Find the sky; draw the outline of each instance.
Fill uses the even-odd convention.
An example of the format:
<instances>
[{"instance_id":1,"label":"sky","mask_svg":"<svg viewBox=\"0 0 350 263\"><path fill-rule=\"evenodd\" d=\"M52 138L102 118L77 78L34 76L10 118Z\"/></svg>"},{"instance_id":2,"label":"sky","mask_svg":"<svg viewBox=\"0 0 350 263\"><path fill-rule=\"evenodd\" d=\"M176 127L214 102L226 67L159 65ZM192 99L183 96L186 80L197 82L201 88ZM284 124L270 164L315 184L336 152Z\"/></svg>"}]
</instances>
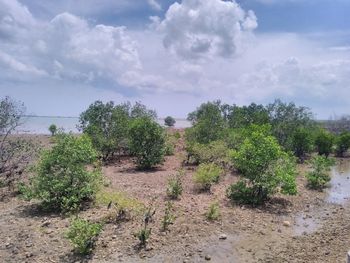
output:
<instances>
[{"instance_id":1,"label":"sky","mask_svg":"<svg viewBox=\"0 0 350 263\"><path fill-rule=\"evenodd\" d=\"M298 105L309 106L319 120L350 113L350 0L177 0L59 0L0 0L0 97L9 96L24 103L28 114L64 116L77 116L96 100L121 102L130 101L140 101L158 112L159 117L170 115L182 119L203 102L219 99L228 104L246 105L252 102L266 104L279 98L286 102L294 101Z\"/></svg>"}]
</instances>

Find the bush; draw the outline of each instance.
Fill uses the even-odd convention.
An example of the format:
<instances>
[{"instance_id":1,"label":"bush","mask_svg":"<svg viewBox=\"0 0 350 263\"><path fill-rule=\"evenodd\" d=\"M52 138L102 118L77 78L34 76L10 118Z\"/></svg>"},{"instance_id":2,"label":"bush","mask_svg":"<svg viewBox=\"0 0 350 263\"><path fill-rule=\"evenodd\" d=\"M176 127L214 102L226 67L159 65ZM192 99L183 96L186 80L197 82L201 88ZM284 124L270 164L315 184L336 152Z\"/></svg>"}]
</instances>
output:
<instances>
[{"instance_id":1,"label":"bush","mask_svg":"<svg viewBox=\"0 0 350 263\"><path fill-rule=\"evenodd\" d=\"M169 179L168 184L167 191L166 189L167 196L171 199L177 199L181 196L183 189L182 183L183 171L181 171L176 174L176 175Z\"/></svg>"},{"instance_id":2,"label":"bush","mask_svg":"<svg viewBox=\"0 0 350 263\"><path fill-rule=\"evenodd\" d=\"M52 136L56 135L57 131L57 126L55 124L51 124L49 127L49 130Z\"/></svg>"},{"instance_id":3,"label":"bush","mask_svg":"<svg viewBox=\"0 0 350 263\"><path fill-rule=\"evenodd\" d=\"M169 116L165 118L164 121L165 125L169 127L173 127L175 125L176 121L173 117Z\"/></svg>"},{"instance_id":4,"label":"bush","mask_svg":"<svg viewBox=\"0 0 350 263\"><path fill-rule=\"evenodd\" d=\"M210 205L208 210L206 214L205 213L206 218L210 221L213 221L218 220L221 214L220 213L220 208L218 202L215 202Z\"/></svg>"},{"instance_id":5,"label":"bush","mask_svg":"<svg viewBox=\"0 0 350 263\"><path fill-rule=\"evenodd\" d=\"M93 145L102 155L102 159L106 161L114 156L113 155L124 150L127 144L128 128L130 118L129 114L130 108L130 104L123 104L115 106L113 102L109 102L105 104L100 101L97 101L89 106L89 108L80 115L80 129L91 138Z\"/></svg>"},{"instance_id":6,"label":"bush","mask_svg":"<svg viewBox=\"0 0 350 263\"><path fill-rule=\"evenodd\" d=\"M132 121L129 131L130 137L129 145L131 153L136 157L136 161L137 165L140 169L148 169L154 166L163 162L165 149L165 139L164 132L161 126L154 121L148 118L138 118Z\"/></svg>"},{"instance_id":7,"label":"bush","mask_svg":"<svg viewBox=\"0 0 350 263\"><path fill-rule=\"evenodd\" d=\"M225 127L225 122L222 113L219 100L216 102L210 102L202 104L197 110L193 112L188 115L188 120L193 123L193 127L186 129L186 140L203 144L209 143L213 141L221 139L223 131Z\"/></svg>"},{"instance_id":8,"label":"bush","mask_svg":"<svg viewBox=\"0 0 350 263\"><path fill-rule=\"evenodd\" d=\"M291 142L291 147L290 147L293 152L295 156L299 158L299 160L303 160L306 154L311 152L312 150L313 143L311 131L307 129L302 127L297 129L296 130L293 134Z\"/></svg>"},{"instance_id":9,"label":"bush","mask_svg":"<svg viewBox=\"0 0 350 263\"><path fill-rule=\"evenodd\" d=\"M224 173L224 170L215 164L213 163L209 163L211 164L203 164L199 165L199 166L196 172L195 172L193 180L194 180L195 184L197 184L200 190L204 190L209 191L211 187L214 183L218 182L220 175Z\"/></svg>"},{"instance_id":10,"label":"bush","mask_svg":"<svg viewBox=\"0 0 350 263\"><path fill-rule=\"evenodd\" d=\"M308 183L308 187L312 189L316 189L320 190L324 188L325 188L326 184L331 180L331 178L329 174L331 168L334 164L334 160L332 159L327 158L323 156L317 156L312 158L310 162L312 170L306 175Z\"/></svg>"},{"instance_id":11,"label":"bush","mask_svg":"<svg viewBox=\"0 0 350 263\"><path fill-rule=\"evenodd\" d=\"M316 136L315 141L315 145L317 149L319 155L325 155L327 158L332 151L332 149L334 140L334 136L329 132L323 129L321 129Z\"/></svg>"},{"instance_id":12,"label":"bush","mask_svg":"<svg viewBox=\"0 0 350 263\"><path fill-rule=\"evenodd\" d=\"M344 157L344 155L348 150L350 146L350 132L343 132L339 135L338 135L335 141L336 149L336 155L339 157Z\"/></svg>"},{"instance_id":13,"label":"bush","mask_svg":"<svg viewBox=\"0 0 350 263\"><path fill-rule=\"evenodd\" d=\"M25 112L25 108L23 104L15 101L8 97L0 100L0 184L4 186L14 186L15 182L20 178L29 163L36 158L38 150L38 146L29 139L25 139L15 136L11 136L17 128L21 126L22 117Z\"/></svg>"},{"instance_id":14,"label":"bush","mask_svg":"<svg viewBox=\"0 0 350 263\"><path fill-rule=\"evenodd\" d=\"M172 203L168 201L165 208L164 215L162 221L162 225L161 230L163 231L167 231L169 226L170 225L174 223L175 217L173 214L173 210Z\"/></svg>"},{"instance_id":15,"label":"bush","mask_svg":"<svg viewBox=\"0 0 350 263\"><path fill-rule=\"evenodd\" d=\"M267 136L264 132L258 131L253 131L249 138L245 139L240 149L232 152L232 158L235 166L241 173L245 180L242 180L235 185L230 186L228 192L229 197L239 202L246 198L246 202L255 203L261 203L268 199L270 196L279 191L284 194L296 194L296 186L295 177L296 173L295 168L295 163L294 159L290 157L283 151L275 138L271 136ZM239 197L243 195L243 199Z\"/></svg>"},{"instance_id":16,"label":"bush","mask_svg":"<svg viewBox=\"0 0 350 263\"><path fill-rule=\"evenodd\" d=\"M77 218L73 219L70 226L68 231L66 234L66 238L70 240L70 241L78 252L78 253L83 254L88 254L92 252L96 239L100 233L102 229L102 225L95 223L91 223L86 220L77 217Z\"/></svg>"},{"instance_id":17,"label":"bush","mask_svg":"<svg viewBox=\"0 0 350 263\"><path fill-rule=\"evenodd\" d=\"M165 151L165 155L168 156L174 155L175 151L176 144L177 140L174 135L170 134L166 134Z\"/></svg>"},{"instance_id":18,"label":"bush","mask_svg":"<svg viewBox=\"0 0 350 263\"><path fill-rule=\"evenodd\" d=\"M97 154L93 147L90 139L84 135L79 137L69 134L62 134L57 137L57 144L50 150L43 151L38 164L35 168L36 175L31 180L31 189L33 193L33 197L42 201L42 205L47 209L60 210L65 212L80 209L82 202L93 199L99 184L101 175L100 170L91 166L97 161Z\"/></svg>"},{"instance_id":19,"label":"bush","mask_svg":"<svg viewBox=\"0 0 350 263\"><path fill-rule=\"evenodd\" d=\"M208 144L191 143L187 144L186 149L188 155L187 158L187 163L192 164L211 163L215 163L215 164L223 167L228 166L230 162L229 155L229 149L223 141L214 141Z\"/></svg>"}]
</instances>

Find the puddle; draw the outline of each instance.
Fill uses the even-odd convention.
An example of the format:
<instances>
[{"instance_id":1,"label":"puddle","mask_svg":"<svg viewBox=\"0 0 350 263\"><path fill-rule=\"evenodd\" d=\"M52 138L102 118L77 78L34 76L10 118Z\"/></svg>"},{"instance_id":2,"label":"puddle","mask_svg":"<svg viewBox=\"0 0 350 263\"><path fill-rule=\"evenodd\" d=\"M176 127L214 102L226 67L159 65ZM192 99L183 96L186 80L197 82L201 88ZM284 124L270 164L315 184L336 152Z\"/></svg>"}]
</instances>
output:
<instances>
[{"instance_id":1,"label":"puddle","mask_svg":"<svg viewBox=\"0 0 350 263\"><path fill-rule=\"evenodd\" d=\"M330 187L325 190L327 194L325 200L327 202L341 205L350 200L350 160L341 160L337 165L332 168L331 172L331 176ZM294 234L298 236L305 234L309 234L315 231L322 225L322 221L329 215L327 208L323 207L317 207L315 208L311 208L307 211L297 214L295 221L295 225L293 229Z\"/></svg>"},{"instance_id":2,"label":"puddle","mask_svg":"<svg viewBox=\"0 0 350 263\"><path fill-rule=\"evenodd\" d=\"M327 202L339 204L343 204L350 199L350 161L347 160L345 161L342 160L339 165L336 165L336 166L332 168L331 174L332 178L330 183L331 185L329 189L327 191L328 195L326 199Z\"/></svg>"}]
</instances>

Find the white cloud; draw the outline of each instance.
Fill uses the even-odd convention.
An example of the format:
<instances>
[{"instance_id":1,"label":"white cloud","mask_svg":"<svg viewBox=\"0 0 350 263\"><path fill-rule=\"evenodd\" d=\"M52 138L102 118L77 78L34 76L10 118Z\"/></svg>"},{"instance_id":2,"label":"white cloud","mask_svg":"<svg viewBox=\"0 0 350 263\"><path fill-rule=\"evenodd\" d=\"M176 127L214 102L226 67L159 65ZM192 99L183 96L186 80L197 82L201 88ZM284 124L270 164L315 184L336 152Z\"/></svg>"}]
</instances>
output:
<instances>
[{"instance_id":1,"label":"white cloud","mask_svg":"<svg viewBox=\"0 0 350 263\"><path fill-rule=\"evenodd\" d=\"M161 11L162 9L162 5L161 7L160 3L155 0L147 0L148 4L152 7L151 8L157 11Z\"/></svg>"},{"instance_id":2,"label":"white cloud","mask_svg":"<svg viewBox=\"0 0 350 263\"><path fill-rule=\"evenodd\" d=\"M158 23L158 29L164 36L163 42L165 47L172 50L181 57L187 59L195 59L210 55L218 55L224 57L229 57L240 52L244 43L246 36L257 27L257 20L253 11L246 12L234 1L208 0L204 1L198 0L184 0L180 3L174 3L165 14L165 19ZM152 22L158 22L154 18Z\"/></svg>"}]
</instances>

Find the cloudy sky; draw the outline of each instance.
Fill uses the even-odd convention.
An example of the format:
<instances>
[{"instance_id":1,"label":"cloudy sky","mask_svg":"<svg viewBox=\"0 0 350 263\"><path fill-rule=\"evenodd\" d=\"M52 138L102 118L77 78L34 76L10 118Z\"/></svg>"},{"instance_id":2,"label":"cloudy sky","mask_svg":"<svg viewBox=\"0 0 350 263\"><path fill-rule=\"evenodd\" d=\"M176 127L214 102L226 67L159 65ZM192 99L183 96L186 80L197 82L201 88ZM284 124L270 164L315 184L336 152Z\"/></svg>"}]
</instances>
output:
<instances>
[{"instance_id":1,"label":"cloudy sky","mask_svg":"<svg viewBox=\"0 0 350 263\"><path fill-rule=\"evenodd\" d=\"M140 101L157 110L160 116L184 117L202 102L218 99L231 104L268 103L277 98L311 107L319 118L327 118L335 114L339 115L350 112L350 0L180 0L66 0L0 0L0 96L8 95L25 103L28 114L76 116L92 102L97 100L121 102L126 101Z\"/></svg>"}]
</instances>

